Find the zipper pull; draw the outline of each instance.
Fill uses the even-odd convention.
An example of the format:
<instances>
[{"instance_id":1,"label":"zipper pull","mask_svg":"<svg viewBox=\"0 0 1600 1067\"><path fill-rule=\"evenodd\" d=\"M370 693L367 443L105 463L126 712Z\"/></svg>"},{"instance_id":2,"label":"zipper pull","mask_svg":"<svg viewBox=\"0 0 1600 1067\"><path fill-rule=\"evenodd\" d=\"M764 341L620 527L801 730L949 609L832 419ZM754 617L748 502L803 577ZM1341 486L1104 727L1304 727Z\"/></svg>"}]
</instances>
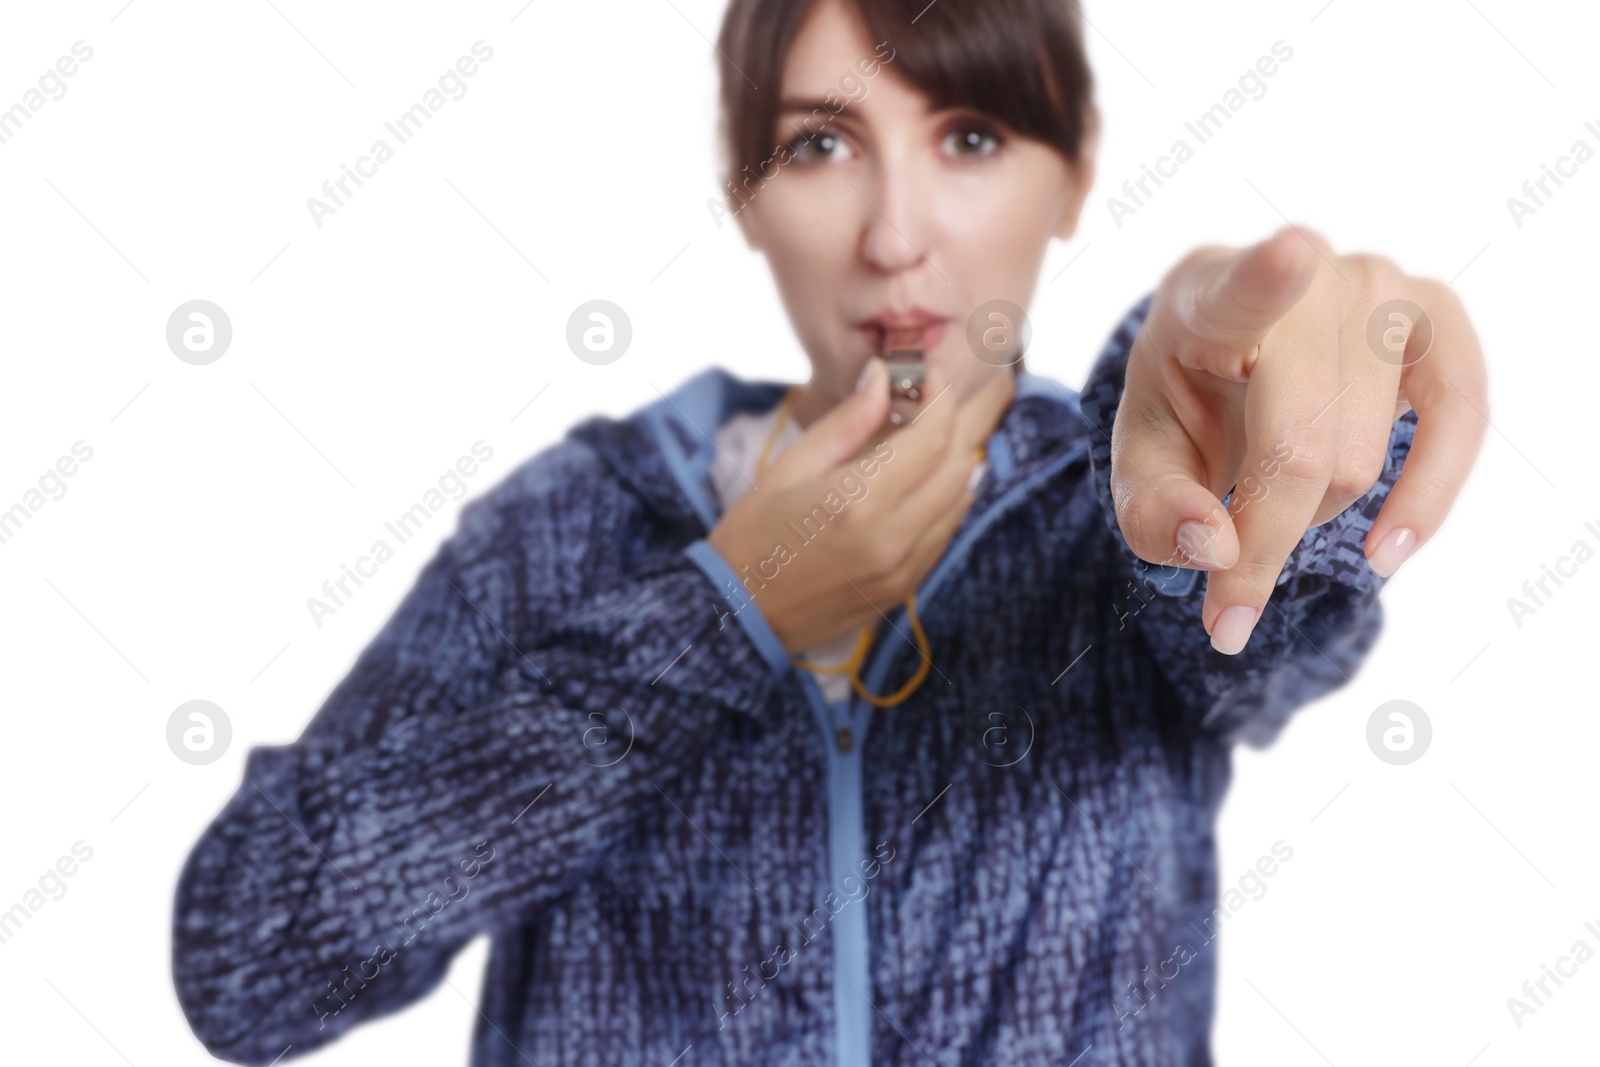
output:
<instances>
[{"instance_id":1,"label":"zipper pull","mask_svg":"<svg viewBox=\"0 0 1600 1067\"><path fill-rule=\"evenodd\" d=\"M841 725L836 727L835 736L836 746L841 753L847 754L853 749L853 731L849 725Z\"/></svg>"}]
</instances>

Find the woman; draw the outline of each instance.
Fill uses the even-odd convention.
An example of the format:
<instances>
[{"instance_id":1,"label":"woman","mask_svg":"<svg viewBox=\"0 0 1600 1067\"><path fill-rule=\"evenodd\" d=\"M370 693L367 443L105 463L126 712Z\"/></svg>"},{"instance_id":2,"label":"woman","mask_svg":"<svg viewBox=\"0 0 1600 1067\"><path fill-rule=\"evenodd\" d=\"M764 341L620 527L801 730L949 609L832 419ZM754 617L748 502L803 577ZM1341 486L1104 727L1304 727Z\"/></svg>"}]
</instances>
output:
<instances>
[{"instance_id":1,"label":"woman","mask_svg":"<svg viewBox=\"0 0 1600 1067\"><path fill-rule=\"evenodd\" d=\"M243 786L195 847L176 890L174 968L182 1009L214 1055L251 1065L296 1057L430 992L465 941L493 937L473 1064L1208 1064L1218 910L1213 830L1236 740L1266 746L1294 709L1344 682L1377 638L1384 576L1440 525L1481 439L1483 360L1449 290L1291 229L1249 250L1197 249L1132 309L1079 393L1019 367L1017 325L1051 238L1072 236L1092 179L1096 118L1075 8L1068 0L733 0L720 37L730 214L768 261L814 371L802 387L706 371L628 419L590 418L471 504L399 608L294 745L252 748ZM1356 329L1390 298L1424 304L1383 360ZM921 347L927 368L917 402L891 399L882 354Z\"/></svg>"}]
</instances>

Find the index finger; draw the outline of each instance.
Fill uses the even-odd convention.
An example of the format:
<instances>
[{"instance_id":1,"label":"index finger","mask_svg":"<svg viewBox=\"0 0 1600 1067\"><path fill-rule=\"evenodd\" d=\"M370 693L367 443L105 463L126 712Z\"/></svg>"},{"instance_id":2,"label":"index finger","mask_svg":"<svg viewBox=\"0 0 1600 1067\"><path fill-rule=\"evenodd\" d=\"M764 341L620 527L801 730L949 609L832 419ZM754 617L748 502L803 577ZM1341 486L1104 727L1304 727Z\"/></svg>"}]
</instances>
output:
<instances>
[{"instance_id":1,"label":"index finger","mask_svg":"<svg viewBox=\"0 0 1600 1067\"><path fill-rule=\"evenodd\" d=\"M1159 325L1168 336L1163 350L1176 352L1180 365L1237 382L1248 381L1259 347L1280 319L1304 297L1325 252L1300 229L1289 225L1256 245L1234 250L1208 249L1185 261L1164 284L1173 287L1170 301L1157 301L1158 307L1171 307L1173 321Z\"/></svg>"},{"instance_id":2,"label":"index finger","mask_svg":"<svg viewBox=\"0 0 1600 1067\"><path fill-rule=\"evenodd\" d=\"M1309 322L1290 336L1274 335L1252 373L1245 399L1246 451L1228 511L1239 541L1238 562L1229 569L1209 572L1201 617L1216 649L1231 656L1241 651L1264 611L1288 557L1311 526L1334 473L1338 434L1339 356L1334 340L1338 333L1325 322Z\"/></svg>"}]
</instances>

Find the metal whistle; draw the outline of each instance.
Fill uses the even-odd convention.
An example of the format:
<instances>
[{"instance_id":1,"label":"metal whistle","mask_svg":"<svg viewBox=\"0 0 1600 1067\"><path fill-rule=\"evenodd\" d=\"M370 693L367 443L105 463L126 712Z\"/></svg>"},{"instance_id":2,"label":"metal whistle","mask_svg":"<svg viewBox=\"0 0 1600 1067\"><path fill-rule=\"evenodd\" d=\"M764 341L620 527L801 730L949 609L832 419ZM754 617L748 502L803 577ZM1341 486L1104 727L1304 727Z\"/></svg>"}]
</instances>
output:
<instances>
[{"instance_id":1,"label":"metal whistle","mask_svg":"<svg viewBox=\"0 0 1600 1067\"><path fill-rule=\"evenodd\" d=\"M898 426L909 422L922 397L922 387L926 371L921 330L890 330L886 333L883 356L888 368L891 402L890 422Z\"/></svg>"}]
</instances>

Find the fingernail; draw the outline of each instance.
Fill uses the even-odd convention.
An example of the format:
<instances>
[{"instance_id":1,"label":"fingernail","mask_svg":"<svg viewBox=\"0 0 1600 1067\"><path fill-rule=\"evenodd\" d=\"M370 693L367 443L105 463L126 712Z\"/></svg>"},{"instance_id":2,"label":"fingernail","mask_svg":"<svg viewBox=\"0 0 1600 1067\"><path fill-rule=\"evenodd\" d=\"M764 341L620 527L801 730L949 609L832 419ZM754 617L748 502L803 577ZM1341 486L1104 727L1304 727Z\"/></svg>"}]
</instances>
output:
<instances>
[{"instance_id":1,"label":"fingernail","mask_svg":"<svg viewBox=\"0 0 1600 1067\"><path fill-rule=\"evenodd\" d=\"M1369 558L1369 565L1381 576L1387 578L1400 566L1416 547L1417 541L1414 529L1401 527L1390 532L1383 540Z\"/></svg>"},{"instance_id":2,"label":"fingernail","mask_svg":"<svg viewBox=\"0 0 1600 1067\"><path fill-rule=\"evenodd\" d=\"M1220 567L1220 562L1216 554L1216 542L1215 531L1203 523L1195 520L1189 520L1181 523L1177 530L1176 541L1178 547L1191 561L1201 566Z\"/></svg>"},{"instance_id":3,"label":"fingernail","mask_svg":"<svg viewBox=\"0 0 1600 1067\"><path fill-rule=\"evenodd\" d=\"M855 385L855 391L860 392L866 389L877 376L877 365L881 362L878 357L874 356L869 358Z\"/></svg>"},{"instance_id":4,"label":"fingernail","mask_svg":"<svg viewBox=\"0 0 1600 1067\"><path fill-rule=\"evenodd\" d=\"M1225 609L1218 617L1212 629L1212 646L1218 651L1228 655L1236 655L1244 648L1253 630L1258 614L1257 609L1242 605L1235 605Z\"/></svg>"}]
</instances>

